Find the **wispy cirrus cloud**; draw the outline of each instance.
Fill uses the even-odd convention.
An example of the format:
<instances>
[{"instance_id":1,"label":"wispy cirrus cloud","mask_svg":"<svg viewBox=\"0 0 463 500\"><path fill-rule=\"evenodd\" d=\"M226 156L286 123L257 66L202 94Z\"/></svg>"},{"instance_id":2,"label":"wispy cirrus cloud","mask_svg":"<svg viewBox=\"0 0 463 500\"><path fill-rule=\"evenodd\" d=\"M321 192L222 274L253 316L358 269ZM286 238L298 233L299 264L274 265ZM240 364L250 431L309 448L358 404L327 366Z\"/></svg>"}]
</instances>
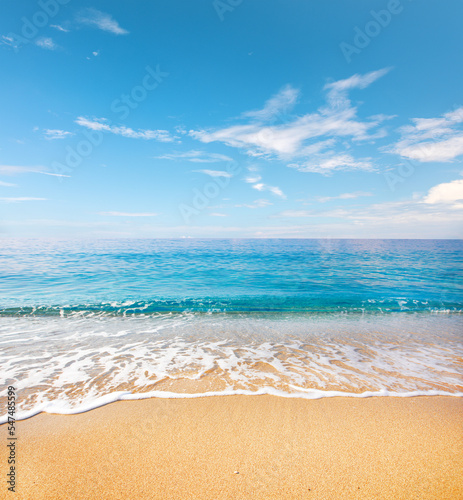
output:
<instances>
[{"instance_id":1,"label":"wispy cirrus cloud","mask_svg":"<svg viewBox=\"0 0 463 500\"><path fill-rule=\"evenodd\" d=\"M5 35L1 35L0 38L0 44L9 46L10 47L14 47L16 43L14 38L10 36Z\"/></svg>"},{"instance_id":2,"label":"wispy cirrus cloud","mask_svg":"<svg viewBox=\"0 0 463 500\"><path fill-rule=\"evenodd\" d=\"M374 195L370 192L366 192L358 191L357 192L347 193L343 193L339 195L335 196L320 196L316 198L319 202L323 203L335 200L339 200L356 199L360 197L370 197Z\"/></svg>"},{"instance_id":3,"label":"wispy cirrus cloud","mask_svg":"<svg viewBox=\"0 0 463 500\"><path fill-rule=\"evenodd\" d=\"M241 116L252 119L249 123L234 125L230 127L205 130L191 130L188 135L204 143L221 142L231 147L242 149L252 156L274 158L290 162L290 166L304 172L315 172L328 173L335 170L372 170L371 160L367 158L356 159L346 151L345 141L355 144L365 141L373 141L386 135L385 130L378 127L391 116L377 114L362 120L357 115L357 108L349 101L348 92L353 89L363 89L387 73L389 67L362 75L357 75L325 85L326 104L314 112L294 117L289 117L286 121L280 110L295 104L299 93L289 85L268 101L262 110L246 112ZM276 115L280 123L270 125L263 123Z\"/></svg>"},{"instance_id":4,"label":"wispy cirrus cloud","mask_svg":"<svg viewBox=\"0 0 463 500\"><path fill-rule=\"evenodd\" d=\"M273 237L293 235L295 237L319 237L323 235L336 238L342 237L351 238L384 238L386 233L388 238L418 238L429 237L430 231L439 238L456 237L463 236L461 222L463 214L463 208L452 208L441 205L428 205L421 201L410 200L373 204L365 208L354 207L347 209L343 207L337 209L321 211L313 211L295 210L282 212L270 218L286 220L285 224L279 228L270 227L261 230L259 236L264 237ZM300 219L300 226L291 226L290 221Z\"/></svg>"},{"instance_id":5,"label":"wispy cirrus cloud","mask_svg":"<svg viewBox=\"0 0 463 500\"><path fill-rule=\"evenodd\" d=\"M6 203L14 203L32 201L47 201L47 199L46 198L28 197L0 197L0 201Z\"/></svg>"},{"instance_id":6,"label":"wispy cirrus cloud","mask_svg":"<svg viewBox=\"0 0 463 500\"><path fill-rule=\"evenodd\" d=\"M73 136L74 134L68 131L61 130L57 129L45 129L43 134L45 139L49 140L64 139L68 137Z\"/></svg>"},{"instance_id":7,"label":"wispy cirrus cloud","mask_svg":"<svg viewBox=\"0 0 463 500\"><path fill-rule=\"evenodd\" d=\"M346 153L340 154L329 152L328 153L320 154L309 160L295 163L289 163L288 167L294 168L302 172L306 172L329 173L336 170L361 170L370 171L374 169L370 158L355 159L352 155Z\"/></svg>"},{"instance_id":8,"label":"wispy cirrus cloud","mask_svg":"<svg viewBox=\"0 0 463 500\"><path fill-rule=\"evenodd\" d=\"M262 178L260 175L256 174L248 174L244 179L245 182L248 183L253 184L259 182Z\"/></svg>"},{"instance_id":9,"label":"wispy cirrus cloud","mask_svg":"<svg viewBox=\"0 0 463 500\"><path fill-rule=\"evenodd\" d=\"M77 20L79 23L94 27L101 30L112 33L116 35L124 35L130 33L126 29L122 28L119 24L111 15L98 10L93 8L86 8L77 16Z\"/></svg>"},{"instance_id":10,"label":"wispy cirrus cloud","mask_svg":"<svg viewBox=\"0 0 463 500\"><path fill-rule=\"evenodd\" d=\"M341 107L342 108L350 106L350 102L348 98L348 91L356 88L363 89L367 87L380 78L389 72L392 68L383 68L383 69L370 72L362 75L356 74L346 79L336 81L325 85L324 88L328 93L328 102L331 108Z\"/></svg>"},{"instance_id":11,"label":"wispy cirrus cloud","mask_svg":"<svg viewBox=\"0 0 463 500\"><path fill-rule=\"evenodd\" d=\"M306 217L315 216L314 212L309 211L305 210L285 210L271 217L276 218L299 218Z\"/></svg>"},{"instance_id":12,"label":"wispy cirrus cloud","mask_svg":"<svg viewBox=\"0 0 463 500\"><path fill-rule=\"evenodd\" d=\"M5 187L17 187L17 185L13 183L3 182L5 181L0 181L0 186Z\"/></svg>"},{"instance_id":13,"label":"wispy cirrus cloud","mask_svg":"<svg viewBox=\"0 0 463 500\"><path fill-rule=\"evenodd\" d=\"M396 227L409 227L413 229L426 228L426 224L452 224L461 223L463 219L463 178L447 183L443 183L430 188L426 194L415 199L371 204L366 207L348 207L344 205L330 209L301 210L297 209L283 211L272 216L272 218L307 218L329 220L343 220L347 223L374 228L375 225L382 226L388 226L392 229Z\"/></svg>"},{"instance_id":14,"label":"wispy cirrus cloud","mask_svg":"<svg viewBox=\"0 0 463 500\"><path fill-rule=\"evenodd\" d=\"M71 177L68 175L55 173L43 171L39 171L35 173L37 173L50 176L57 177L69 177L67 178Z\"/></svg>"},{"instance_id":15,"label":"wispy cirrus cloud","mask_svg":"<svg viewBox=\"0 0 463 500\"><path fill-rule=\"evenodd\" d=\"M6 175L11 176L28 173L40 173L45 167L37 166L29 166L7 165L0 165L0 175Z\"/></svg>"},{"instance_id":16,"label":"wispy cirrus cloud","mask_svg":"<svg viewBox=\"0 0 463 500\"><path fill-rule=\"evenodd\" d=\"M253 173L252 173L244 178L244 180L247 183L251 184L253 188L259 191L268 191L277 196L286 199L286 196L280 188L276 186L271 186L260 181L263 179L260 175Z\"/></svg>"},{"instance_id":17,"label":"wispy cirrus cloud","mask_svg":"<svg viewBox=\"0 0 463 500\"><path fill-rule=\"evenodd\" d=\"M46 50L56 50L61 47L50 37L42 37L37 38L32 42L37 46ZM12 36L2 35L0 37L0 45L6 45L13 48L17 48L22 42L17 42L19 41Z\"/></svg>"},{"instance_id":18,"label":"wispy cirrus cloud","mask_svg":"<svg viewBox=\"0 0 463 500\"><path fill-rule=\"evenodd\" d=\"M163 155L155 157L156 159L177 160L184 160L189 161L195 163L213 163L227 161L232 161L231 157L221 154L215 153L211 153L204 151L192 150L185 152L177 152Z\"/></svg>"},{"instance_id":19,"label":"wispy cirrus cloud","mask_svg":"<svg viewBox=\"0 0 463 500\"><path fill-rule=\"evenodd\" d=\"M112 133L113 134L135 139L156 140L162 142L173 142L176 138L170 135L169 131L163 130L158 130L140 129L136 130L123 126L115 126L110 124L107 119L103 118L93 119L91 120L81 116L74 121L79 125L87 128L93 130Z\"/></svg>"},{"instance_id":20,"label":"wispy cirrus cloud","mask_svg":"<svg viewBox=\"0 0 463 500\"><path fill-rule=\"evenodd\" d=\"M64 32L69 32L70 30L66 28L61 25L59 25L51 24L50 27L54 28L59 31Z\"/></svg>"},{"instance_id":21,"label":"wispy cirrus cloud","mask_svg":"<svg viewBox=\"0 0 463 500\"><path fill-rule=\"evenodd\" d=\"M242 207L254 209L261 208L265 208L263 207L274 205L269 200L263 199L259 199L249 204L239 204L234 206L237 207Z\"/></svg>"},{"instance_id":22,"label":"wispy cirrus cloud","mask_svg":"<svg viewBox=\"0 0 463 500\"><path fill-rule=\"evenodd\" d=\"M35 39L35 44L41 48L48 50L55 50L59 48L59 46L55 43L51 37L41 37L36 40Z\"/></svg>"},{"instance_id":23,"label":"wispy cirrus cloud","mask_svg":"<svg viewBox=\"0 0 463 500\"><path fill-rule=\"evenodd\" d=\"M463 155L463 107L460 107L453 111L448 112L437 118L416 118L412 119L413 125L408 125L400 128L399 131L402 135L401 140L394 145L391 151L405 158L422 162L447 162Z\"/></svg>"},{"instance_id":24,"label":"wispy cirrus cloud","mask_svg":"<svg viewBox=\"0 0 463 500\"><path fill-rule=\"evenodd\" d=\"M143 213L123 212L113 211L110 211L106 212L99 212L99 215L115 217L154 217L160 215L157 213L149 213L141 212Z\"/></svg>"},{"instance_id":25,"label":"wispy cirrus cloud","mask_svg":"<svg viewBox=\"0 0 463 500\"><path fill-rule=\"evenodd\" d=\"M225 171L220 171L203 169L201 170L196 170L193 172L197 172L205 174L210 176L211 177L219 177L230 178L234 176L230 173Z\"/></svg>"},{"instance_id":26,"label":"wispy cirrus cloud","mask_svg":"<svg viewBox=\"0 0 463 500\"><path fill-rule=\"evenodd\" d=\"M42 166L29 166L7 165L0 165L0 175L5 175L12 176L30 173L42 174L45 175L59 177L71 177L64 174L57 174L50 172L48 172L46 167Z\"/></svg>"},{"instance_id":27,"label":"wispy cirrus cloud","mask_svg":"<svg viewBox=\"0 0 463 500\"><path fill-rule=\"evenodd\" d=\"M286 199L286 196L280 188L275 186L271 186L263 183L257 183L252 186L255 190L262 191L268 191L272 193L272 194L281 198Z\"/></svg>"},{"instance_id":28,"label":"wispy cirrus cloud","mask_svg":"<svg viewBox=\"0 0 463 500\"><path fill-rule=\"evenodd\" d=\"M290 85L286 85L274 96L267 101L264 106L263 109L245 112L241 116L254 119L258 121L267 121L279 116L280 115L288 112L296 103L299 97L300 91Z\"/></svg>"}]
</instances>

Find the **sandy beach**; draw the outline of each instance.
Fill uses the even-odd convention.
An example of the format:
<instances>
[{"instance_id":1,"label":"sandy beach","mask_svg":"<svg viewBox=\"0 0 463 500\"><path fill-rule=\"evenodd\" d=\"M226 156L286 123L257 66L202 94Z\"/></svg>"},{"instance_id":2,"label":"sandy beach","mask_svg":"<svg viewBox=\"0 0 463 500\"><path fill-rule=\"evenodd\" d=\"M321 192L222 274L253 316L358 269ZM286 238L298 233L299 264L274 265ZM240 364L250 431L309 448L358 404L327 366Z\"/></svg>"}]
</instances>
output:
<instances>
[{"instance_id":1,"label":"sandy beach","mask_svg":"<svg viewBox=\"0 0 463 500\"><path fill-rule=\"evenodd\" d=\"M286 499L463 499L463 399L454 397L372 398L365 399L337 398L315 400L289 399L270 396L225 396L193 399L154 399L114 403L83 414L66 416L42 414L18 423L18 472L15 498L26 499ZM12 497L3 485L1 498ZM2 470L7 459L3 446ZM2 435L5 440L6 426L2 426Z\"/></svg>"}]
</instances>

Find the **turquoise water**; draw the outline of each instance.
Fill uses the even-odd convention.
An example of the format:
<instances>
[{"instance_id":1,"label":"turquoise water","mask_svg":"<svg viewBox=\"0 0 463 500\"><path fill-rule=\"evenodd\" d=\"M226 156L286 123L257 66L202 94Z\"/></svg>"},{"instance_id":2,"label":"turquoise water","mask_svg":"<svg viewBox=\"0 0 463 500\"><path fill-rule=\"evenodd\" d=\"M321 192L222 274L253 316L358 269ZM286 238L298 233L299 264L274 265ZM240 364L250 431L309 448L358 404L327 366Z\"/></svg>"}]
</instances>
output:
<instances>
[{"instance_id":1,"label":"turquoise water","mask_svg":"<svg viewBox=\"0 0 463 500\"><path fill-rule=\"evenodd\" d=\"M223 394L272 394L285 397L380 396L446 395L463 396L463 241L403 240L184 240L142 240L86 241L2 240L0 254L0 378L17 389L19 419L40 412L75 413L120 399L155 397L193 397ZM0 410L4 416L5 398L0 394Z\"/></svg>"},{"instance_id":2,"label":"turquoise water","mask_svg":"<svg viewBox=\"0 0 463 500\"><path fill-rule=\"evenodd\" d=\"M0 253L0 310L2 314L46 314L79 311L98 311L117 314L143 314L174 311L236 311L367 312L428 311L445 310L456 312L463 308L463 242L459 240L186 240L128 240L83 242L27 241L2 242Z\"/></svg>"}]
</instances>

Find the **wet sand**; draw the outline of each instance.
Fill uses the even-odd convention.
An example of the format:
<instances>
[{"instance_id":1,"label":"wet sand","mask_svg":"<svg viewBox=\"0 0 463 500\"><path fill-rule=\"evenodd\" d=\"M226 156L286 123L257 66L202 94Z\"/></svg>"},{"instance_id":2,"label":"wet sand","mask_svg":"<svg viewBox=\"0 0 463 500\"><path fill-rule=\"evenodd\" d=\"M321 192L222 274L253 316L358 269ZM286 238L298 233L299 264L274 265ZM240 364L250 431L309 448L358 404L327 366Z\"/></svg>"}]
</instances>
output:
<instances>
[{"instance_id":1,"label":"wet sand","mask_svg":"<svg viewBox=\"0 0 463 500\"><path fill-rule=\"evenodd\" d=\"M193 399L155 399L114 403L82 414L66 416L42 414L17 423L17 486L15 495L7 491L5 480L0 491L0 498L38 499L215 499L395 499L463 499L463 398L452 397L374 398L329 398L317 400L288 399L271 396L224 396ZM5 479L7 449L2 445L1 471ZM1 427L2 441L6 442L6 425Z\"/></svg>"}]
</instances>

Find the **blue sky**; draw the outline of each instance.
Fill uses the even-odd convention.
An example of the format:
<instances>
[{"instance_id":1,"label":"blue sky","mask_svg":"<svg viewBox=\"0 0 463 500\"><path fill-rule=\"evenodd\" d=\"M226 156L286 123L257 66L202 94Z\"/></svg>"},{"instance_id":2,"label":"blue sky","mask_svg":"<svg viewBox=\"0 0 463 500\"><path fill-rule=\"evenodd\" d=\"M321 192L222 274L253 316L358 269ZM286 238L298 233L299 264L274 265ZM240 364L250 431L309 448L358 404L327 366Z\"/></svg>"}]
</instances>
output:
<instances>
[{"instance_id":1,"label":"blue sky","mask_svg":"<svg viewBox=\"0 0 463 500\"><path fill-rule=\"evenodd\" d=\"M463 44L462 2L334 0L330 2L258 0L170 1L157 2L46 0L2 3L0 22L0 237L124 238L129 237L257 237L460 238L463 233L463 69L460 61Z\"/></svg>"}]
</instances>

